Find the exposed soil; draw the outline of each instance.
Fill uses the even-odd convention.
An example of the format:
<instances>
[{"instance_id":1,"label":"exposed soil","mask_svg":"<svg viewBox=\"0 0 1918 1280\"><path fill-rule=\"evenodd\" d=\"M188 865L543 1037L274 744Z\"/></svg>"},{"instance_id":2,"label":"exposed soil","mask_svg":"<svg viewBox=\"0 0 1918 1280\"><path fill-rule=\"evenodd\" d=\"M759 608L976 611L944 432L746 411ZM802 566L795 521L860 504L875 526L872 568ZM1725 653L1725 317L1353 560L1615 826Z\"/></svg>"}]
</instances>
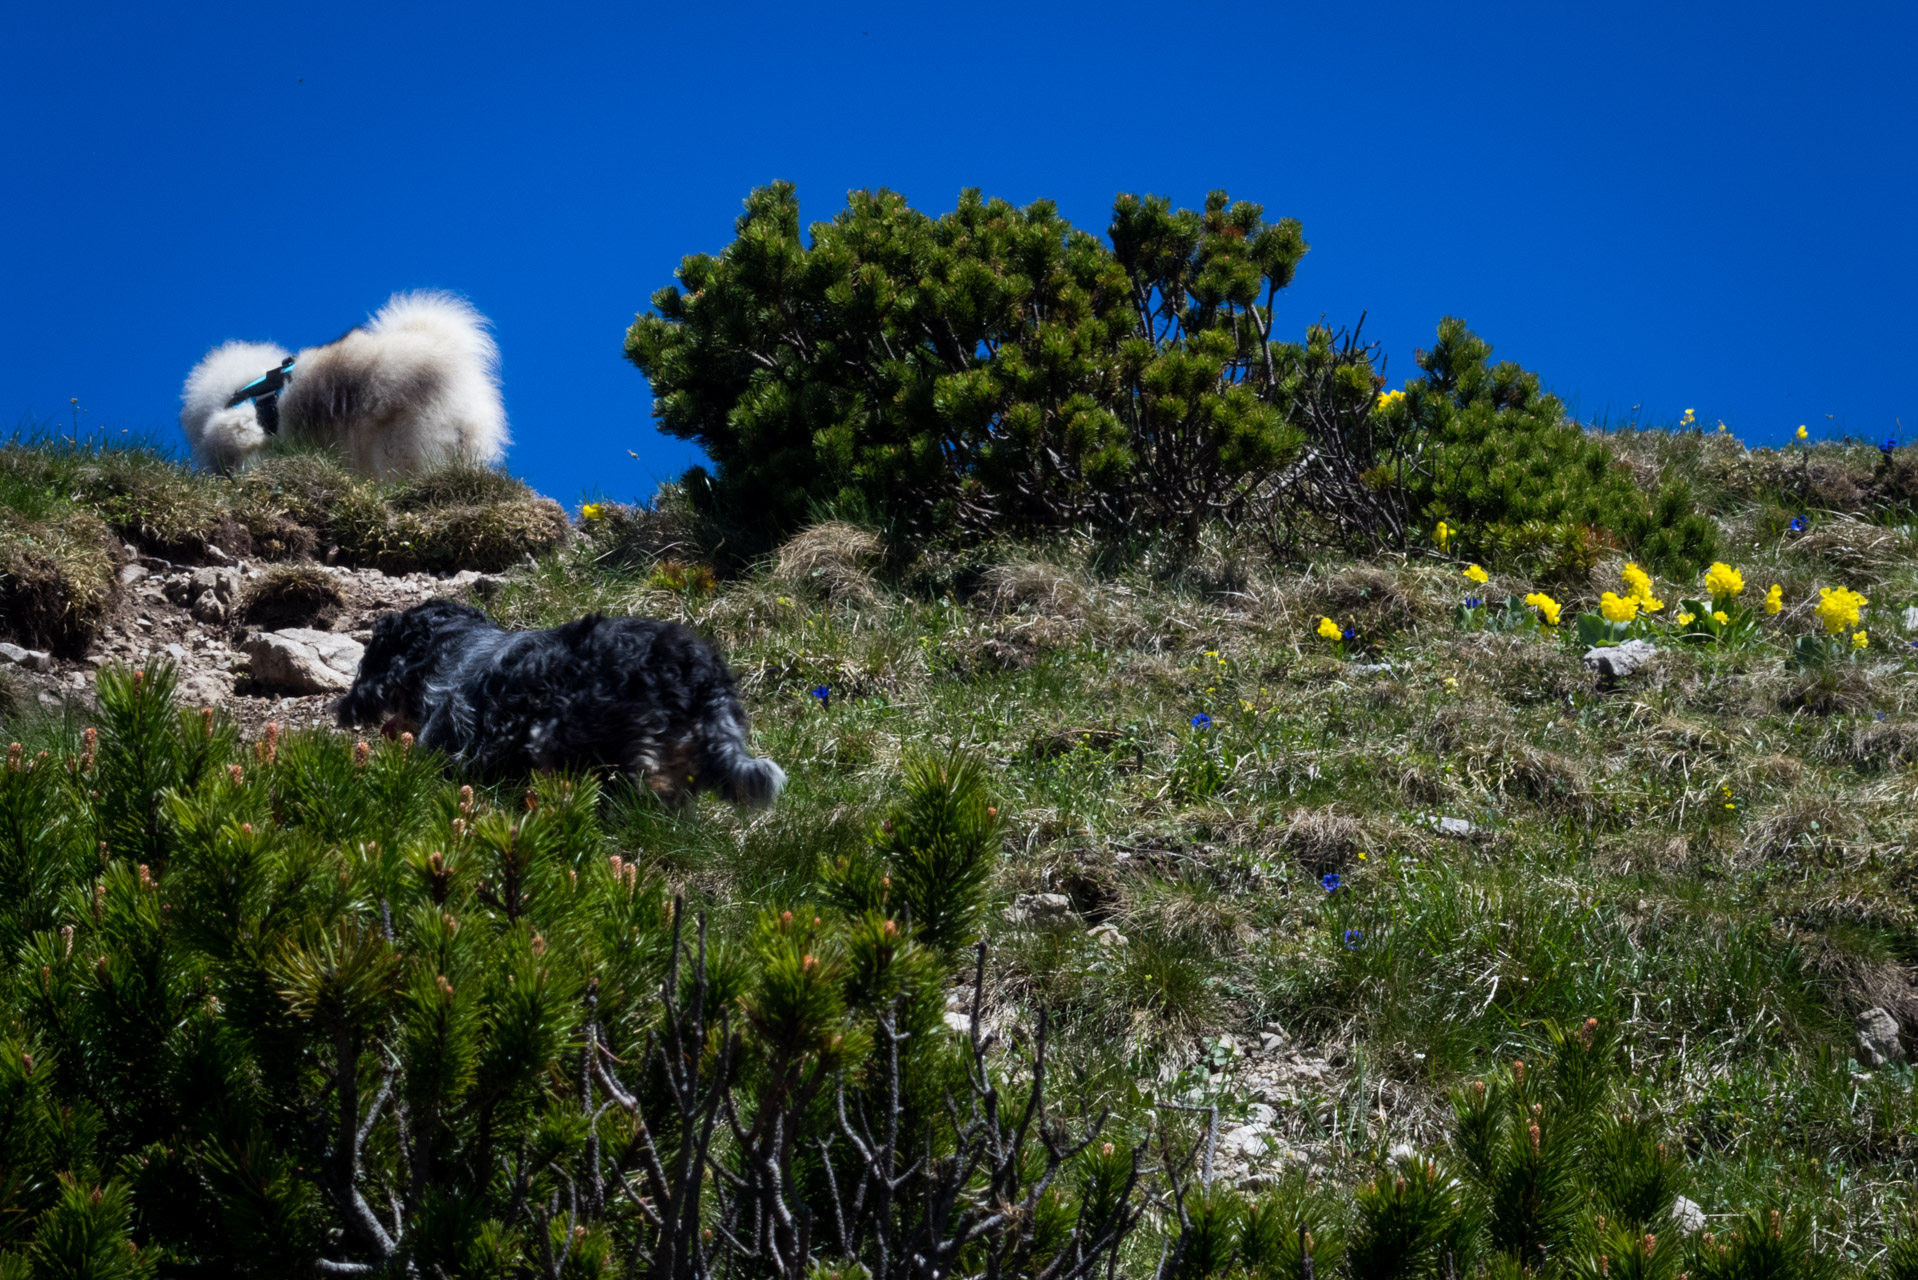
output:
<instances>
[{"instance_id":1,"label":"exposed soil","mask_svg":"<svg viewBox=\"0 0 1918 1280\"><path fill-rule=\"evenodd\" d=\"M11 671L22 696L57 714L69 699L90 705L96 670L111 663L135 665L170 658L177 669L177 700L184 706L221 706L250 739L270 720L288 728L331 723L337 694L290 695L285 690L263 687L249 677L243 645L258 628L243 619L248 588L258 586L270 567L243 558L225 566L180 566L128 548L120 574L121 588L90 648L80 658L56 658L48 672ZM414 573L390 576L380 570L311 566L311 572L329 576L338 588L337 605L328 593L309 593L315 605L311 616L301 617L283 601L271 614L272 628L300 627L341 632L365 643L378 616L439 597L463 599L489 593L500 579L469 570L449 575ZM207 578L220 578L216 592L204 590Z\"/></svg>"}]
</instances>

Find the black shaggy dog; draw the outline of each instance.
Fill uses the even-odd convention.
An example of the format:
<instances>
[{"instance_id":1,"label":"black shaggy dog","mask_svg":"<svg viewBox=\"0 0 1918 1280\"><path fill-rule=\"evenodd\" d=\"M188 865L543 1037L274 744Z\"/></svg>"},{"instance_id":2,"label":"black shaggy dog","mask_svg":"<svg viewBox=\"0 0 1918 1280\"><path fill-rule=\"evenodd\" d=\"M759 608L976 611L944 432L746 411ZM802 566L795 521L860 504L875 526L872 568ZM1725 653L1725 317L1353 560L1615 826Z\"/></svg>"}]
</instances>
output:
<instances>
[{"instance_id":1,"label":"black shaggy dog","mask_svg":"<svg viewBox=\"0 0 1918 1280\"><path fill-rule=\"evenodd\" d=\"M338 715L341 725L380 722L388 733L414 732L422 745L440 750L482 773L495 775L565 767L613 765L655 788L670 805L683 806L700 790L714 790L736 805L769 805L785 785L785 773L771 760L750 754L747 722L726 663L690 629L672 622L591 615L548 631L507 632L494 625L477 609L440 599L380 618Z\"/></svg>"}]
</instances>

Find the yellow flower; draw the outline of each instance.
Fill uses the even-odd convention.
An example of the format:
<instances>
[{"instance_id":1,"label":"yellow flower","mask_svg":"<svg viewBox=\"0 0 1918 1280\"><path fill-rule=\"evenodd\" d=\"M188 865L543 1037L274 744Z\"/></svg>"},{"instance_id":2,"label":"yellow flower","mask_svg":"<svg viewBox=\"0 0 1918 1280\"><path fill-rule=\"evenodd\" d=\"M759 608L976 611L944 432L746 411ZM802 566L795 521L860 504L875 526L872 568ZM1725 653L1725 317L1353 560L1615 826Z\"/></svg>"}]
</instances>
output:
<instances>
[{"instance_id":1,"label":"yellow flower","mask_svg":"<svg viewBox=\"0 0 1918 1280\"><path fill-rule=\"evenodd\" d=\"M1444 679L1443 683L1445 688L1453 690L1457 689L1458 685L1457 677L1449 676Z\"/></svg>"},{"instance_id":2,"label":"yellow flower","mask_svg":"<svg viewBox=\"0 0 1918 1280\"><path fill-rule=\"evenodd\" d=\"M581 506L581 519L594 520L602 518L604 514L603 504L597 503L588 503Z\"/></svg>"},{"instance_id":3,"label":"yellow flower","mask_svg":"<svg viewBox=\"0 0 1918 1280\"><path fill-rule=\"evenodd\" d=\"M1712 616L1717 623L1722 626L1728 624L1730 619L1727 613L1722 610L1714 610Z\"/></svg>"},{"instance_id":4,"label":"yellow flower","mask_svg":"<svg viewBox=\"0 0 1918 1280\"><path fill-rule=\"evenodd\" d=\"M1808 436L1807 426L1801 424L1796 430L1795 434L1797 439L1802 440L1806 439Z\"/></svg>"},{"instance_id":5,"label":"yellow flower","mask_svg":"<svg viewBox=\"0 0 1918 1280\"><path fill-rule=\"evenodd\" d=\"M1657 612L1664 607L1664 602L1656 599L1652 592L1652 580L1648 574L1634 562L1628 562L1621 572L1621 578L1628 589L1628 597L1637 600L1643 610L1647 613Z\"/></svg>"},{"instance_id":6,"label":"yellow flower","mask_svg":"<svg viewBox=\"0 0 1918 1280\"><path fill-rule=\"evenodd\" d=\"M1774 583L1769 589L1765 598L1764 606L1767 613L1774 615L1782 611L1782 589L1780 585Z\"/></svg>"},{"instance_id":7,"label":"yellow flower","mask_svg":"<svg viewBox=\"0 0 1918 1280\"><path fill-rule=\"evenodd\" d=\"M1676 622L1682 626L1688 626L1695 621L1695 615L1688 612L1681 612L1676 615Z\"/></svg>"},{"instance_id":8,"label":"yellow flower","mask_svg":"<svg viewBox=\"0 0 1918 1280\"><path fill-rule=\"evenodd\" d=\"M1694 411L1691 407L1684 410L1680 426L1691 426L1694 420Z\"/></svg>"},{"instance_id":9,"label":"yellow flower","mask_svg":"<svg viewBox=\"0 0 1918 1280\"><path fill-rule=\"evenodd\" d=\"M1547 594L1535 592L1524 596L1523 603L1538 610L1547 626L1554 627L1559 625L1562 605Z\"/></svg>"},{"instance_id":10,"label":"yellow flower","mask_svg":"<svg viewBox=\"0 0 1918 1280\"><path fill-rule=\"evenodd\" d=\"M1718 429L1719 433L1724 433L1728 430L1726 425L1721 419L1718 423Z\"/></svg>"},{"instance_id":11,"label":"yellow flower","mask_svg":"<svg viewBox=\"0 0 1918 1280\"><path fill-rule=\"evenodd\" d=\"M1707 590L1715 600L1725 598L1734 598L1743 592L1745 584L1741 573L1723 562L1714 562L1706 572L1705 585Z\"/></svg>"},{"instance_id":12,"label":"yellow flower","mask_svg":"<svg viewBox=\"0 0 1918 1280\"><path fill-rule=\"evenodd\" d=\"M1861 630L1853 634L1851 641L1853 648L1859 650L1865 649L1868 645L1867 631Z\"/></svg>"},{"instance_id":13,"label":"yellow flower","mask_svg":"<svg viewBox=\"0 0 1918 1280\"><path fill-rule=\"evenodd\" d=\"M1629 596L1622 598L1609 591L1602 594L1600 601L1600 612L1606 620L1615 623L1629 623L1637 617L1639 610L1639 602L1636 597Z\"/></svg>"},{"instance_id":14,"label":"yellow flower","mask_svg":"<svg viewBox=\"0 0 1918 1280\"><path fill-rule=\"evenodd\" d=\"M1472 564L1462 571L1462 575L1475 584L1484 584L1489 581L1489 575L1480 565Z\"/></svg>"},{"instance_id":15,"label":"yellow flower","mask_svg":"<svg viewBox=\"0 0 1918 1280\"><path fill-rule=\"evenodd\" d=\"M1323 639L1336 642L1342 638L1342 630L1338 624L1328 617L1322 617L1317 629L1317 634Z\"/></svg>"},{"instance_id":16,"label":"yellow flower","mask_svg":"<svg viewBox=\"0 0 1918 1280\"><path fill-rule=\"evenodd\" d=\"M1405 399L1405 393L1402 389L1382 393L1378 398L1374 409L1381 412L1390 409Z\"/></svg>"},{"instance_id":17,"label":"yellow flower","mask_svg":"<svg viewBox=\"0 0 1918 1280\"><path fill-rule=\"evenodd\" d=\"M1441 552L1447 550L1453 531L1444 520L1439 520L1434 532L1434 539Z\"/></svg>"},{"instance_id":18,"label":"yellow flower","mask_svg":"<svg viewBox=\"0 0 1918 1280\"><path fill-rule=\"evenodd\" d=\"M1829 635L1836 636L1859 623L1860 609L1869 603L1868 598L1847 588L1820 588L1820 600L1813 610L1824 624Z\"/></svg>"}]
</instances>

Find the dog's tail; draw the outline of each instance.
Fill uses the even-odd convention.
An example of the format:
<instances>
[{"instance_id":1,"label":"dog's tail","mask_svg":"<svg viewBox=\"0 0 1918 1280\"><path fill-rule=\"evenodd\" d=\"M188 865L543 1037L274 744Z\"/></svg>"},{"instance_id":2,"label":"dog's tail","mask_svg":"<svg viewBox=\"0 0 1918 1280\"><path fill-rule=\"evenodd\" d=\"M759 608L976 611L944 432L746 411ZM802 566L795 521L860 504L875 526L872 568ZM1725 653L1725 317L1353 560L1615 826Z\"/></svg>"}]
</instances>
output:
<instances>
[{"instance_id":1,"label":"dog's tail","mask_svg":"<svg viewBox=\"0 0 1918 1280\"><path fill-rule=\"evenodd\" d=\"M229 407L228 401L239 391L281 364L289 353L274 344L230 341L212 350L190 373L183 387L180 422L196 460L210 469L230 472L266 443L266 434L260 424L252 401Z\"/></svg>"},{"instance_id":2,"label":"dog's tail","mask_svg":"<svg viewBox=\"0 0 1918 1280\"><path fill-rule=\"evenodd\" d=\"M438 404L433 414L452 438L455 453L489 465L502 457L509 438L499 385L499 353L485 317L463 298L440 290L394 294L367 324L366 331L386 339L393 351L405 350L420 368L431 370L439 386Z\"/></svg>"},{"instance_id":3,"label":"dog's tail","mask_svg":"<svg viewBox=\"0 0 1918 1280\"><path fill-rule=\"evenodd\" d=\"M726 800L741 807L765 807L774 802L786 784L785 772L770 758L752 756L748 742L745 716L735 698L729 693L710 706L702 727L701 737L709 766L717 777L717 789Z\"/></svg>"}]
</instances>

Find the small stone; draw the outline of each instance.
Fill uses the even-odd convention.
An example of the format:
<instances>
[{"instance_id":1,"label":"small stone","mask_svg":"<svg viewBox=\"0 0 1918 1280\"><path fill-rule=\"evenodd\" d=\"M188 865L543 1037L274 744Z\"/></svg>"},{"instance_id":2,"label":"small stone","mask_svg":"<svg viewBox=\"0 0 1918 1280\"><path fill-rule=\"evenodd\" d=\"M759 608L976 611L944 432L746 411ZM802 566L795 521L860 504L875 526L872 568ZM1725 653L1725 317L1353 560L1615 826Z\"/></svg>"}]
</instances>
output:
<instances>
[{"instance_id":1,"label":"small stone","mask_svg":"<svg viewBox=\"0 0 1918 1280\"><path fill-rule=\"evenodd\" d=\"M1439 817L1435 825L1439 835L1454 838L1467 838L1474 832L1473 824L1463 818L1449 817Z\"/></svg>"},{"instance_id":2,"label":"small stone","mask_svg":"<svg viewBox=\"0 0 1918 1280\"><path fill-rule=\"evenodd\" d=\"M11 643L0 642L0 663L16 665L28 670L41 671L51 671L53 666L53 659L48 652L28 649Z\"/></svg>"},{"instance_id":3,"label":"small stone","mask_svg":"<svg viewBox=\"0 0 1918 1280\"><path fill-rule=\"evenodd\" d=\"M1234 1128L1219 1136L1219 1151L1221 1155L1249 1158L1263 1156L1268 1150L1267 1129L1264 1125L1250 1124Z\"/></svg>"},{"instance_id":4,"label":"small stone","mask_svg":"<svg viewBox=\"0 0 1918 1280\"><path fill-rule=\"evenodd\" d=\"M1114 925L1108 922L1097 926L1088 931L1088 935L1101 945L1108 947L1121 947L1126 945L1128 940Z\"/></svg>"},{"instance_id":5,"label":"small stone","mask_svg":"<svg viewBox=\"0 0 1918 1280\"><path fill-rule=\"evenodd\" d=\"M211 624L225 621L230 607L211 590L194 599L190 612L196 621Z\"/></svg>"},{"instance_id":6,"label":"small stone","mask_svg":"<svg viewBox=\"0 0 1918 1280\"><path fill-rule=\"evenodd\" d=\"M1391 663L1372 663L1370 664L1351 664L1346 668L1349 673L1359 675L1365 675L1389 673L1395 670Z\"/></svg>"},{"instance_id":7,"label":"small stone","mask_svg":"<svg viewBox=\"0 0 1918 1280\"><path fill-rule=\"evenodd\" d=\"M340 692L350 688L364 652L363 646L344 635L301 628L291 628L280 631L254 634L244 647L254 680L264 686L304 694Z\"/></svg>"},{"instance_id":8,"label":"small stone","mask_svg":"<svg viewBox=\"0 0 1918 1280\"><path fill-rule=\"evenodd\" d=\"M1416 1150L1411 1144L1404 1142L1392 1144L1388 1153L1388 1159L1393 1163L1414 1159L1417 1154Z\"/></svg>"},{"instance_id":9,"label":"small stone","mask_svg":"<svg viewBox=\"0 0 1918 1280\"><path fill-rule=\"evenodd\" d=\"M150 571L143 565L136 563L126 563L120 568L117 574L117 578L121 585L129 586L142 580L149 576Z\"/></svg>"},{"instance_id":10,"label":"small stone","mask_svg":"<svg viewBox=\"0 0 1918 1280\"><path fill-rule=\"evenodd\" d=\"M142 615L136 619L135 625L142 631L151 631L154 625L152 619L144 615Z\"/></svg>"},{"instance_id":11,"label":"small stone","mask_svg":"<svg viewBox=\"0 0 1918 1280\"><path fill-rule=\"evenodd\" d=\"M1286 1042L1283 1036L1268 1031L1261 1034L1260 1045L1260 1052L1269 1054L1281 1050Z\"/></svg>"},{"instance_id":12,"label":"small stone","mask_svg":"<svg viewBox=\"0 0 1918 1280\"><path fill-rule=\"evenodd\" d=\"M1682 1195L1676 1197L1669 1210L1669 1216L1680 1236L1692 1236L1705 1228L1706 1217L1700 1205Z\"/></svg>"},{"instance_id":13,"label":"small stone","mask_svg":"<svg viewBox=\"0 0 1918 1280\"><path fill-rule=\"evenodd\" d=\"M1262 1103L1254 1103L1248 1108L1247 1113L1248 1123L1262 1125L1270 1125L1277 1119L1277 1111L1272 1107Z\"/></svg>"},{"instance_id":14,"label":"small stone","mask_svg":"<svg viewBox=\"0 0 1918 1280\"><path fill-rule=\"evenodd\" d=\"M1904 1063L1906 1054L1900 1039L1900 1027L1896 1018L1884 1008L1874 1007L1861 1012L1857 1018L1857 1041L1860 1063L1874 1070L1887 1064Z\"/></svg>"},{"instance_id":15,"label":"small stone","mask_svg":"<svg viewBox=\"0 0 1918 1280\"><path fill-rule=\"evenodd\" d=\"M216 545L208 544L205 549L206 558L217 565L226 565L231 563L231 557L222 549Z\"/></svg>"},{"instance_id":16,"label":"small stone","mask_svg":"<svg viewBox=\"0 0 1918 1280\"><path fill-rule=\"evenodd\" d=\"M1658 651L1651 643L1641 640L1629 640L1617 645L1597 647L1587 650L1582 659L1587 667L1606 679L1623 679L1649 668L1656 658Z\"/></svg>"},{"instance_id":17,"label":"small stone","mask_svg":"<svg viewBox=\"0 0 1918 1280\"><path fill-rule=\"evenodd\" d=\"M1909 606L1904 609L1902 616L1902 623L1904 630L1908 633L1918 633L1918 606Z\"/></svg>"},{"instance_id":18,"label":"small stone","mask_svg":"<svg viewBox=\"0 0 1918 1280\"><path fill-rule=\"evenodd\" d=\"M1063 893L1018 894L1013 905L1003 913L1008 921L1015 924L1038 923L1059 923L1070 919L1073 915L1070 898Z\"/></svg>"},{"instance_id":19,"label":"small stone","mask_svg":"<svg viewBox=\"0 0 1918 1280\"><path fill-rule=\"evenodd\" d=\"M165 646L165 651L176 663L184 661L188 655L184 647L177 643L170 643Z\"/></svg>"}]
</instances>

